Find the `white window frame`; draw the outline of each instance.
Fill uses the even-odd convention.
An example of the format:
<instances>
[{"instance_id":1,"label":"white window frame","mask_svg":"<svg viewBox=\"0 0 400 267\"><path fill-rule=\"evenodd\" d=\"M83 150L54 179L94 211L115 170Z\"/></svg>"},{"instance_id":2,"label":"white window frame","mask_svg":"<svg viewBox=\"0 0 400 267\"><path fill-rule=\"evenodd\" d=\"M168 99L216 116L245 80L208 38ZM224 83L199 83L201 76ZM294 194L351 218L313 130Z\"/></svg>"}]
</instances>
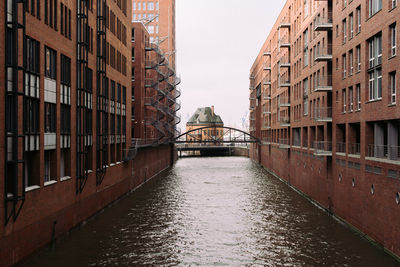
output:
<instances>
[{"instance_id":1,"label":"white window frame","mask_svg":"<svg viewBox=\"0 0 400 267\"><path fill-rule=\"evenodd\" d=\"M346 43L347 41L347 22L345 18L342 22L343 39L343 43Z\"/></svg>"},{"instance_id":2,"label":"white window frame","mask_svg":"<svg viewBox=\"0 0 400 267\"><path fill-rule=\"evenodd\" d=\"M349 53L349 76L353 75L354 64L353 59L353 50L350 50Z\"/></svg>"},{"instance_id":3,"label":"white window frame","mask_svg":"<svg viewBox=\"0 0 400 267\"><path fill-rule=\"evenodd\" d=\"M396 30L396 24L394 24L390 26L391 45L391 55L392 57L396 55L396 50L397 46L396 44L397 42L396 37L397 39Z\"/></svg>"},{"instance_id":4,"label":"white window frame","mask_svg":"<svg viewBox=\"0 0 400 267\"><path fill-rule=\"evenodd\" d=\"M361 6L360 6L356 9L357 15L357 19L358 29L358 33L362 32L361 31Z\"/></svg>"},{"instance_id":5,"label":"white window frame","mask_svg":"<svg viewBox=\"0 0 400 267\"><path fill-rule=\"evenodd\" d=\"M349 89L349 111L352 112L353 112L354 103L353 94L353 89L351 86Z\"/></svg>"},{"instance_id":6,"label":"white window frame","mask_svg":"<svg viewBox=\"0 0 400 267\"><path fill-rule=\"evenodd\" d=\"M343 69L343 79L346 78L347 74L347 65L346 54L344 54L343 56L342 54L342 59L343 63L342 61L343 65L342 63L343 67L342 65Z\"/></svg>"},{"instance_id":7,"label":"white window frame","mask_svg":"<svg viewBox=\"0 0 400 267\"><path fill-rule=\"evenodd\" d=\"M375 78L373 70L372 72L369 72L369 99L370 101L375 100Z\"/></svg>"},{"instance_id":8,"label":"white window frame","mask_svg":"<svg viewBox=\"0 0 400 267\"><path fill-rule=\"evenodd\" d=\"M357 111L360 111L361 109L361 90L360 86L361 88L360 84L357 84L356 87L357 103Z\"/></svg>"},{"instance_id":9,"label":"white window frame","mask_svg":"<svg viewBox=\"0 0 400 267\"><path fill-rule=\"evenodd\" d=\"M349 16L349 20L350 34L349 38L352 39L354 36L354 19L353 14L352 12Z\"/></svg>"},{"instance_id":10,"label":"white window frame","mask_svg":"<svg viewBox=\"0 0 400 267\"><path fill-rule=\"evenodd\" d=\"M392 9L396 7L397 5L397 0L392 0L391 3L391 7Z\"/></svg>"},{"instance_id":11,"label":"white window frame","mask_svg":"<svg viewBox=\"0 0 400 267\"><path fill-rule=\"evenodd\" d=\"M361 70L361 47L359 46L356 47L357 59L357 72L360 72Z\"/></svg>"},{"instance_id":12,"label":"white window frame","mask_svg":"<svg viewBox=\"0 0 400 267\"><path fill-rule=\"evenodd\" d=\"M347 95L346 93L346 89L343 89L342 92L343 109L342 112L345 113L346 113L346 99Z\"/></svg>"},{"instance_id":13,"label":"white window frame","mask_svg":"<svg viewBox=\"0 0 400 267\"><path fill-rule=\"evenodd\" d=\"M395 103L396 105L396 72L393 72L389 74L390 90L390 104L394 105Z\"/></svg>"}]
</instances>

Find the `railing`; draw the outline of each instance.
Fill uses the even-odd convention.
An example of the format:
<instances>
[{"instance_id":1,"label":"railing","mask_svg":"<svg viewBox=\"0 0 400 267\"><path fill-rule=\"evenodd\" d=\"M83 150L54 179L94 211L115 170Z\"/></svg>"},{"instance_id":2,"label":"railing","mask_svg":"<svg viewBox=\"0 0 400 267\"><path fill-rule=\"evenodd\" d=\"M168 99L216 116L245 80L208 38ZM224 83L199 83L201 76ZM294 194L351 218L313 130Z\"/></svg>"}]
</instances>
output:
<instances>
[{"instance_id":1,"label":"railing","mask_svg":"<svg viewBox=\"0 0 400 267\"><path fill-rule=\"evenodd\" d=\"M279 40L279 45L282 46L290 46L290 39L288 35L286 35L282 36Z\"/></svg>"},{"instance_id":2,"label":"railing","mask_svg":"<svg viewBox=\"0 0 400 267\"><path fill-rule=\"evenodd\" d=\"M350 145L350 149L349 154L358 155L360 155L360 143L353 143L351 144Z\"/></svg>"},{"instance_id":3,"label":"railing","mask_svg":"<svg viewBox=\"0 0 400 267\"><path fill-rule=\"evenodd\" d=\"M315 30L322 29L332 28L333 22L332 16L332 12L329 12L327 17L320 17L322 16L317 17L315 24Z\"/></svg>"},{"instance_id":4,"label":"railing","mask_svg":"<svg viewBox=\"0 0 400 267\"><path fill-rule=\"evenodd\" d=\"M290 147L290 143L289 139L284 138L280 138L279 141L279 146L282 148L288 148Z\"/></svg>"},{"instance_id":5,"label":"railing","mask_svg":"<svg viewBox=\"0 0 400 267\"><path fill-rule=\"evenodd\" d=\"M314 110L314 120L317 121L321 121L323 122L328 121L332 121L332 107L316 107Z\"/></svg>"},{"instance_id":6,"label":"railing","mask_svg":"<svg viewBox=\"0 0 400 267\"><path fill-rule=\"evenodd\" d=\"M269 63L264 63L263 66L264 70L271 70L271 64Z\"/></svg>"},{"instance_id":7,"label":"railing","mask_svg":"<svg viewBox=\"0 0 400 267\"><path fill-rule=\"evenodd\" d=\"M398 161L400 160L400 147L398 146L377 145L376 145L372 144L368 146L368 157L380 158L385 159L391 160Z\"/></svg>"},{"instance_id":8,"label":"railing","mask_svg":"<svg viewBox=\"0 0 400 267\"><path fill-rule=\"evenodd\" d=\"M317 155L332 155L332 142L330 141L315 141L313 145L314 150L315 148L314 154Z\"/></svg>"},{"instance_id":9,"label":"railing","mask_svg":"<svg viewBox=\"0 0 400 267\"><path fill-rule=\"evenodd\" d=\"M290 78L288 77L284 77L280 76L279 81L279 86L282 87L289 87L290 85Z\"/></svg>"},{"instance_id":10,"label":"railing","mask_svg":"<svg viewBox=\"0 0 400 267\"><path fill-rule=\"evenodd\" d=\"M319 91L332 91L332 75L330 75L322 76L320 75L315 77L315 86L314 91L318 92Z\"/></svg>"},{"instance_id":11,"label":"railing","mask_svg":"<svg viewBox=\"0 0 400 267\"><path fill-rule=\"evenodd\" d=\"M282 127L283 126L289 126L290 124L290 117L283 117L281 116L279 120L279 121Z\"/></svg>"},{"instance_id":12,"label":"railing","mask_svg":"<svg viewBox=\"0 0 400 267\"><path fill-rule=\"evenodd\" d=\"M346 153L346 143L341 142L337 142L336 145L336 152L339 153Z\"/></svg>"},{"instance_id":13,"label":"railing","mask_svg":"<svg viewBox=\"0 0 400 267\"><path fill-rule=\"evenodd\" d=\"M269 76L265 76L267 77L264 77L263 81L264 85L270 85L271 83L271 78Z\"/></svg>"},{"instance_id":14,"label":"railing","mask_svg":"<svg viewBox=\"0 0 400 267\"><path fill-rule=\"evenodd\" d=\"M290 60L289 56L285 55L287 56L284 56L280 59L279 64L281 66L290 66Z\"/></svg>"},{"instance_id":15,"label":"railing","mask_svg":"<svg viewBox=\"0 0 400 267\"><path fill-rule=\"evenodd\" d=\"M153 144L158 140L156 139L144 139L136 138L132 138L131 141L132 146L134 146L138 148L141 147L147 146Z\"/></svg>"},{"instance_id":16,"label":"railing","mask_svg":"<svg viewBox=\"0 0 400 267\"><path fill-rule=\"evenodd\" d=\"M290 106L290 97L286 96L280 96L278 99L278 105L281 106Z\"/></svg>"},{"instance_id":17,"label":"railing","mask_svg":"<svg viewBox=\"0 0 400 267\"><path fill-rule=\"evenodd\" d=\"M270 106L264 106L263 109L263 113L266 114L270 114L271 113L271 109Z\"/></svg>"},{"instance_id":18,"label":"railing","mask_svg":"<svg viewBox=\"0 0 400 267\"><path fill-rule=\"evenodd\" d=\"M158 62L154 60L146 60L145 63L145 68L153 68L157 66L158 64Z\"/></svg>"},{"instance_id":19,"label":"railing","mask_svg":"<svg viewBox=\"0 0 400 267\"><path fill-rule=\"evenodd\" d=\"M319 46L319 48L317 45L316 52L315 61L331 60L332 58L332 45L330 44L326 45L328 46L323 47Z\"/></svg>"}]
</instances>

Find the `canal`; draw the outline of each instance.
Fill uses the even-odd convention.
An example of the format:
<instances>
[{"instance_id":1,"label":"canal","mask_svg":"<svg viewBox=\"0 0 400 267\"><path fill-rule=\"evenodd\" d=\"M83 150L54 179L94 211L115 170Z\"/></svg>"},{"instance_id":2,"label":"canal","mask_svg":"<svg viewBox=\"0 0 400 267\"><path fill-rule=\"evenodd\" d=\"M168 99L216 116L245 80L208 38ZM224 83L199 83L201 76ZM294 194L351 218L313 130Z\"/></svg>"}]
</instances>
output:
<instances>
[{"instance_id":1,"label":"canal","mask_svg":"<svg viewBox=\"0 0 400 267\"><path fill-rule=\"evenodd\" d=\"M398 266L398 262L333 219L247 158L233 157L222 157L218 158L183 158L165 175L155 178L126 198L116 204L94 219L87 222L85 226L73 231L56 244L54 248L44 248L24 262L21 266L225 266Z\"/></svg>"}]
</instances>

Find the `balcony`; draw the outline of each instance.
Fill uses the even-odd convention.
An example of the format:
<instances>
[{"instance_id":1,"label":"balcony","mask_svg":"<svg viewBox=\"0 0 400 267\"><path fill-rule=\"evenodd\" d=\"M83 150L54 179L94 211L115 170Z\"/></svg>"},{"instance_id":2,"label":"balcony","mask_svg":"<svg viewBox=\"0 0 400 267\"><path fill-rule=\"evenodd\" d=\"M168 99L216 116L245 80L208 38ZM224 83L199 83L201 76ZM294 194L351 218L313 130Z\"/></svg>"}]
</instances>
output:
<instances>
[{"instance_id":1,"label":"balcony","mask_svg":"<svg viewBox=\"0 0 400 267\"><path fill-rule=\"evenodd\" d=\"M285 17L285 18L282 19L279 25L279 28L285 28L290 29L291 26L290 21L289 19Z\"/></svg>"},{"instance_id":2,"label":"balcony","mask_svg":"<svg viewBox=\"0 0 400 267\"><path fill-rule=\"evenodd\" d=\"M281 58L281 60L279 62L279 67L282 68L289 68L291 67L290 60L289 58L283 57L285 58Z\"/></svg>"},{"instance_id":3,"label":"balcony","mask_svg":"<svg viewBox=\"0 0 400 267\"><path fill-rule=\"evenodd\" d=\"M332 107L316 107L314 110L314 120L317 122L332 122Z\"/></svg>"},{"instance_id":4,"label":"balcony","mask_svg":"<svg viewBox=\"0 0 400 267\"><path fill-rule=\"evenodd\" d=\"M279 121L281 126L284 127L290 127L290 117L280 117Z\"/></svg>"},{"instance_id":5,"label":"balcony","mask_svg":"<svg viewBox=\"0 0 400 267\"><path fill-rule=\"evenodd\" d=\"M254 85L250 85L249 88L249 90L255 90L255 89Z\"/></svg>"},{"instance_id":6,"label":"balcony","mask_svg":"<svg viewBox=\"0 0 400 267\"><path fill-rule=\"evenodd\" d=\"M271 71L271 65L266 63L264 63L263 68L264 71Z\"/></svg>"},{"instance_id":7,"label":"balcony","mask_svg":"<svg viewBox=\"0 0 400 267\"><path fill-rule=\"evenodd\" d=\"M328 17L317 17L314 30L317 31L330 31L334 28L333 27L332 13L328 13Z\"/></svg>"},{"instance_id":8,"label":"balcony","mask_svg":"<svg viewBox=\"0 0 400 267\"><path fill-rule=\"evenodd\" d=\"M282 149L290 149L290 144L289 139L279 139L279 148Z\"/></svg>"},{"instance_id":9,"label":"balcony","mask_svg":"<svg viewBox=\"0 0 400 267\"><path fill-rule=\"evenodd\" d=\"M278 82L279 87L289 87L291 86L290 79L288 78L282 78L282 76L279 80L279 84Z\"/></svg>"},{"instance_id":10,"label":"balcony","mask_svg":"<svg viewBox=\"0 0 400 267\"><path fill-rule=\"evenodd\" d=\"M289 107L291 106L290 102L290 98L287 96L280 96L278 99L278 106L281 107Z\"/></svg>"},{"instance_id":11,"label":"balcony","mask_svg":"<svg viewBox=\"0 0 400 267\"><path fill-rule=\"evenodd\" d=\"M342 142L336 142L336 153L345 154L346 152L346 143Z\"/></svg>"},{"instance_id":12,"label":"balcony","mask_svg":"<svg viewBox=\"0 0 400 267\"><path fill-rule=\"evenodd\" d=\"M271 96L270 92L264 92L263 95L263 100L271 100Z\"/></svg>"},{"instance_id":13,"label":"balcony","mask_svg":"<svg viewBox=\"0 0 400 267\"><path fill-rule=\"evenodd\" d=\"M271 110L270 107L264 106L263 110L263 114L266 115L267 115L271 114Z\"/></svg>"},{"instance_id":14,"label":"balcony","mask_svg":"<svg viewBox=\"0 0 400 267\"><path fill-rule=\"evenodd\" d=\"M368 157L370 158L374 158L387 160L394 161L400 161L400 147L398 146L378 145L372 144L368 146Z\"/></svg>"},{"instance_id":15,"label":"balcony","mask_svg":"<svg viewBox=\"0 0 400 267\"><path fill-rule=\"evenodd\" d=\"M321 62L328 61L332 61L332 45L330 44L326 47L317 47L315 59L315 62Z\"/></svg>"},{"instance_id":16,"label":"balcony","mask_svg":"<svg viewBox=\"0 0 400 267\"><path fill-rule=\"evenodd\" d=\"M332 156L332 142L330 141L315 141L314 144L314 155L317 156Z\"/></svg>"},{"instance_id":17,"label":"balcony","mask_svg":"<svg viewBox=\"0 0 400 267\"><path fill-rule=\"evenodd\" d=\"M263 85L271 85L271 78L269 77L265 77L263 80Z\"/></svg>"},{"instance_id":18,"label":"balcony","mask_svg":"<svg viewBox=\"0 0 400 267\"><path fill-rule=\"evenodd\" d=\"M320 76L316 78L316 82L314 91L317 92L331 92L332 90L332 75L328 75L326 76Z\"/></svg>"},{"instance_id":19,"label":"balcony","mask_svg":"<svg viewBox=\"0 0 400 267\"><path fill-rule=\"evenodd\" d=\"M351 145L350 143L350 148L349 155L353 155L360 156L360 143L352 143Z\"/></svg>"},{"instance_id":20,"label":"balcony","mask_svg":"<svg viewBox=\"0 0 400 267\"><path fill-rule=\"evenodd\" d=\"M286 35L282 37L279 40L279 47L282 48L290 48L291 44L290 46L290 40L289 36Z\"/></svg>"}]
</instances>

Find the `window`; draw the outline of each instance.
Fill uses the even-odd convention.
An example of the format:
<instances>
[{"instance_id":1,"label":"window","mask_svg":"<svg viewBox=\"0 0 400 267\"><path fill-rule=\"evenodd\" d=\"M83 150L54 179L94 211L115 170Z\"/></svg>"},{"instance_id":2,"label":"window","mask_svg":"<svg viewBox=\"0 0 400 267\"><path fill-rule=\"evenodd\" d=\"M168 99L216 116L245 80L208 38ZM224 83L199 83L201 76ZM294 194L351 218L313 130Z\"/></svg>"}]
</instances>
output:
<instances>
[{"instance_id":1,"label":"window","mask_svg":"<svg viewBox=\"0 0 400 267\"><path fill-rule=\"evenodd\" d=\"M389 74L389 78L390 98L390 104L396 104L396 72L393 72Z\"/></svg>"},{"instance_id":2,"label":"window","mask_svg":"<svg viewBox=\"0 0 400 267\"><path fill-rule=\"evenodd\" d=\"M369 10L368 8L369 14L368 12L370 18L372 16L382 9L382 0L369 0Z\"/></svg>"},{"instance_id":3,"label":"window","mask_svg":"<svg viewBox=\"0 0 400 267\"><path fill-rule=\"evenodd\" d=\"M356 48L357 58L357 72L360 72L361 70L361 48L359 44Z\"/></svg>"},{"instance_id":4,"label":"window","mask_svg":"<svg viewBox=\"0 0 400 267\"><path fill-rule=\"evenodd\" d=\"M154 34L154 27L155 26L151 25L149 27L148 25L148 30L149 34Z\"/></svg>"},{"instance_id":5,"label":"window","mask_svg":"<svg viewBox=\"0 0 400 267\"><path fill-rule=\"evenodd\" d=\"M151 11L154 10L154 2L148 2L148 7L147 5L148 9L149 10Z\"/></svg>"},{"instance_id":6,"label":"window","mask_svg":"<svg viewBox=\"0 0 400 267\"><path fill-rule=\"evenodd\" d=\"M353 50L350 50L349 53L349 76L353 75L353 67L354 69L353 62Z\"/></svg>"},{"instance_id":7,"label":"window","mask_svg":"<svg viewBox=\"0 0 400 267\"><path fill-rule=\"evenodd\" d=\"M356 11L357 15L357 33L360 33L361 31L361 6L357 7Z\"/></svg>"},{"instance_id":8,"label":"window","mask_svg":"<svg viewBox=\"0 0 400 267\"><path fill-rule=\"evenodd\" d=\"M380 34L373 37L369 40L368 39L369 53L369 68L372 68L377 66L381 64L382 62L382 38Z\"/></svg>"},{"instance_id":9,"label":"window","mask_svg":"<svg viewBox=\"0 0 400 267\"><path fill-rule=\"evenodd\" d=\"M397 5L397 0L391 0L391 8L395 8Z\"/></svg>"},{"instance_id":10,"label":"window","mask_svg":"<svg viewBox=\"0 0 400 267\"><path fill-rule=\"evenodd\" d=\"M396 54L396 24L392 24L394 25L391 25L389 30L390 34L391 41L390 44L390 56L395 56Z\"/></svg>"},{"instance_id":11,"label":"window","mask_svg":"<svg viewBox=\"0 0 400 267\"><path fill-rule=\"evenodd\" d=\"M345 18L342 22L342 29L343 39L343 43L346 43L347 39L347 27L346 20Z\"/></svg>"},{"instance_id":12,"label":"window","mask_svg":"<svg viewBox=\"0 0 400 267\"><path fill-rule=\"evenodd\" d=\"M140 12L141 8L141 2L137 2L137 10L139 10Z\"/></svg>"},{"instance_id":13,"label":"window","mask_svg":"<svg viewBox=\"0 0 400 267\"><path fill-rule=\"evenodd\" d=\"M346 89L343 89L342 92L342 96L343 108L342 112L345 113L346 113Z\"/></svg>"},{"instance_id":14,"label":"window","mask_svg":"<svg viewBox=\"0 0 400 267\"><path fill-rule=\"evenodd\" d=\"M134 0L132 3L132 9L135 10L136 10L136 3Z\"/></svg>"},{"instance_id":15,"label":"window","mask_svg":"<svg viewBox=\"0 0 400 267\"><path fill-rule=\"evenodd\" d=\"M131 39L132 37L131 41L134 42L135 40L135 30L136 29L132 28L132 35Z\"/></svg>"},{"instance_id":16,"label":"window","mask_svg":"<svg viewBox=\"0 0 400 267\"><path fill-rule=\"evenodd\" d=\"M360 84L357 84L356 87L356 91L357 103L356 110L359 111L361 110L361 91Z\"/></svg>"},{"instance_id":17,"label":"window","mask_svg":"<svg viewBox=\"0 0 400 267\"><path fill-rule=\"evenodd\" d=\"M349 90L349 111L352 112L353 112L354 103L353 94L353 87L350 87Z\"/></svg>"},{"instance_id":18,"label":"window","mask_svg":"<svg viewBox=\"0 0 400 267\"><path fill-rule=\"evenodd\" d=\"M346 56L346 54L344 54L342 55L342 59L343 75L343 79L346 78L347 72Z\"/></svg>"},{"instance_id":19,"label":"window","mask_svg":"<svg viewBox=\"0 0 400 267\"><path fill-rule=\"evenodd\" d=\"M352 39L354 35L354 23L353 14L352 12L349 16L349 22L350 34L349 38Z\"/></svg>"},{"instance_id":20,"label":"window","mask_svg":"<svg viewBox=\"0 0 400 267\"><path fill-rule=\"evenodd\" d=\"M45 129L45 133L55 133L56 131L56 104L52 103L45 102L45 111L44 115Z\"/></svg>"},{"instance_id":21,"label":"window","mask_svg":"<svg viewBox=\"0 0 400 267\"><path fill-rule=\"evenodd\" d=\"M159 10L159 2L157 0L156 5L156 10Z\"/></svg>"},{"instance_id":22,"label":"window","mask_svg":"<svg viewBox=\"0 0 400 267\"><path fill-rule=\"evenodd\" d=\"M45 47L45 76L54 80L56 80L56 51L47 47Z\"/></svg>"},{"instance_id":23,"label":"window","mask_svg":"<svg viewBox=\"0 0 400 267\"><path fill-rule=\"evenodd\" d=\"M308 0L304 0L304 18L308 17L309 13L309 11Z\"/></svg>"}]
</instances>

